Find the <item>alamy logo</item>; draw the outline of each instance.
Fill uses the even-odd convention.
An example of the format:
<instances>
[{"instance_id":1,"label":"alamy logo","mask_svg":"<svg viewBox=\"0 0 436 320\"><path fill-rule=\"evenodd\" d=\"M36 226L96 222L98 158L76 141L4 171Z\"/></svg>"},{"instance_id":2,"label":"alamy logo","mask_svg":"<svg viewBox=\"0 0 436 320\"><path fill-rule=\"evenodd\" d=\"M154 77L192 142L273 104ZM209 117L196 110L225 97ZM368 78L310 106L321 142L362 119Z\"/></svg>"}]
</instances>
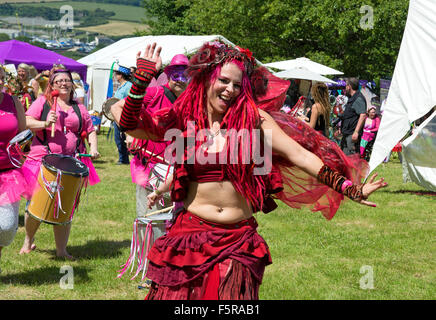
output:
<instances>
[{"instance_id":1,"label":"alamy logo","mask_svg":"<svg viewBox=\"0 0 436 320\"><path fill-rule=\"evenodd\" d=\"M359 282L360 286L361 289L366 290L370 289L374 289L374 272L372 266L365 265L360 268L360 274L364 274L365 275L361 277Z\"/></svg>"},{"instance_id":2,"label":"alamy logo","mask_svg":"<svg viewBox=\"0 0 436 320\"><path fill-rule=\"evenodd\" d=\"M60 7L60 13L63 14L64 14L60 20L59 25L62 30L66 30L71 29L74 27L74 11L71 5L64 5Z\"/></svg>"},{"instance_id":3,"label":"alamy logo","mask_svg":"<svg viewBox=\"0 0 436 320\"><path fill-rule=\"evenodd\" d=\"M65 265L60 268L60 274L66 274L60 278L60 288L66 290L70 290L74 289L74 272L73 267L66 265Z\"/></svg>"},{"instance_id":4,"label":"alamy logo","mask_svg":"<svg viewBox=\"0 0 436 320\"><path fill-rule=\"evenodd\" d=\"M372 7L368 5L365 5L360 8L360 13L365 15L360 19L360 27L365 30L373 29L374 27L374 11Z\"/></svg>"}]
</instances>

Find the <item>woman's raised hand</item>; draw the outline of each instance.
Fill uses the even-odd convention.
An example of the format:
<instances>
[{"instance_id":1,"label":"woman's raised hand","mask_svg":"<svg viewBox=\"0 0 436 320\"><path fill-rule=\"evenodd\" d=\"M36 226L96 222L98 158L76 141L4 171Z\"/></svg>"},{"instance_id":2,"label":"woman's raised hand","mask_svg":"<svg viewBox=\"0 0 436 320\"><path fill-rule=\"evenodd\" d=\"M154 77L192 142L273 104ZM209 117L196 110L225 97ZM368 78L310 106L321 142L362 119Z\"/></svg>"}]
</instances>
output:
<instances>
[{"instance_id":1,"label":"woman's raised hand","mask_svg":"<svg viewBox=\"0 0 436 320\"><path fill-rule=\"evenodd\" d=\"M378 179L380 180L375 180L376 176L377 178L377 173L376 173L371 176L371 177L368 182L364 184L362 189L362 193L365 198L368 198L372 193L381 188L385 188L388 184L384 181L384 178ZM376 203L370 202L366 200L360 200L359 203L369 206L376 207Z\"/></svg>"},{"instance_id":2,"label":"woman's raised hand","mask_svg":"<svg viewBox=\"0 0 436 320\"><path fill-rule=\"evenodd\" d=\"M141 57L141 51L137 52L136 58L142 58L152 62L156 62L156 69L158 73L162 66L162 60L160 56L160 53L162 49L162 47L157 47L156 49L156 43L152 43L154 44L148 44L145 49L143 54Z\"/></svg>"}]
</instances>

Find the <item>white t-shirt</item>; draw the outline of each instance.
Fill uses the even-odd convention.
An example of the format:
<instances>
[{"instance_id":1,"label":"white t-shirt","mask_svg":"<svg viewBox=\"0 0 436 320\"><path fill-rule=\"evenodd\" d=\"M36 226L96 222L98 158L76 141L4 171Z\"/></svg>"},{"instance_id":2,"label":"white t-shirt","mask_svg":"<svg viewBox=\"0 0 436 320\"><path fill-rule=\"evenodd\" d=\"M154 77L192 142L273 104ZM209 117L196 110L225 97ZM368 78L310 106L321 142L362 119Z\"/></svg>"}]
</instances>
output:
<instances>
[{"instance_id":1,"label":"white t-shirt","mask_svg":"<svg viewBox=\"0 0 436 320\"><path fill-rule=\"evenodd\" d=\"M85 93L85 90L83 88L79 87L75 89L74 95L74 99L83 98L84 98L84 103L83 103L87 108L87 97Z\"/></svg>"}]
</instances>

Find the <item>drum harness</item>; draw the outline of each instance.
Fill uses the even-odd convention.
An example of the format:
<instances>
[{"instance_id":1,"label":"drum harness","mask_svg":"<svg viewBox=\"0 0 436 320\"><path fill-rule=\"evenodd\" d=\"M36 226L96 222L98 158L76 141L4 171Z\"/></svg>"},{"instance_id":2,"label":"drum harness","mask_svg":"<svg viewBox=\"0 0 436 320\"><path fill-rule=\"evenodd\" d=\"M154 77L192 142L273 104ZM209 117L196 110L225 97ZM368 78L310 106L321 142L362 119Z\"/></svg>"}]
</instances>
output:
<instances>
[{"instance_id":1,"label":"drum harness","mask_svg":"<svg viewBox=\"0 0 436 320\"><path fill-rule=\"evenodd\" d=\"M58 218L60 209L64 214L66 213L62 208L61 202L60 191L62 191L62 187L60 184L62 175L62 171L57 170L56 180L51 182L46 181L45 177L43 175L42 166L40 172L45 189L51 198L56 197L54 208L54 218ZM79 108L77 103L74 100L72 103L72 107L79 119L78 137L74 154L77 154L81 143L82 123L82 116ZM45 121L49 112L50 112L51 108L47 101L46 101L43 107L40 120ZM47 136L46 130L43 130L43 141L37 136L35 135L38 140L46 147L49 154L52 153L49 146ZM75 201L71 215L72 216L78 203L80 193L77 193Z\"/></svg>"},{"instance_id":2,"label":"drum harness","mask_svg":"<svg viewBox=\"0 0 436 320\"><path fill-rule=\"evenodd\" d=\"M76 145L75 155L76 154L77 154L81 142L82 124L82 116L79 108L77 103L73 100L72 107L74 111L78 117L79 121L78 138ZM42 111L40 120L44 122L47 118L49 112L50 112L51 108L47 101L46 101L43 107L43 111ZM40 142L42 144L46 147L49 153L52 153L49 147L47 138L47 134L46 130L43 130L43 140L41 140L37 135L36 137Z\"/></svg>"}]
</instances>

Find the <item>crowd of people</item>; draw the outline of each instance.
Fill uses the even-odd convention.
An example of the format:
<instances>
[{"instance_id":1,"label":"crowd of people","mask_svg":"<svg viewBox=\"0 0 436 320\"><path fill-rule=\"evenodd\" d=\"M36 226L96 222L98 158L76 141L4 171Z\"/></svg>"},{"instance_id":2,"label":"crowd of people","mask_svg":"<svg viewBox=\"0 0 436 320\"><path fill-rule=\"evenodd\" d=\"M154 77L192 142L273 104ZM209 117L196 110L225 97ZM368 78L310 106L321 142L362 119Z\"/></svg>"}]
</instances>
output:
<instances>
[{"instance_id":1,"label":"crowd of people","mask_svg":"<svg viewBox=\"0 0 436 320\"><path fill-rule=\"evenodd\" d=\"M361 205L376 206L367 199L375 191L387 185L382 178L370 177L366 183L361 183L367 172L366 162L353 154L373 139L378 123L371 110L367 118L352 78L347 86L350 97L342 119L343 150L328 137L331 111L327 87L319 82L310 89L314 102L309 110L296 117L281 112L289 82L285 80L275 79L267 69L258 66L250 51L216 41L204 44L190 59L182 54L176 55L162 71L161 47L149 43L138 55L135 69L120 66L114 74L119 85L114 96L120 100L111 107L113 117L120 164L130 164L132 180L136 185L137 217L147 216L151 212L173 205L172 219L165 234L155 240L148 254L147 276L150 286L146 299L258 299L264 270L272 261L267 242L257 233L256 212L269 212L277 208L276 199L293 208L307 206L331 220L345 196ZM81 94L79 86L73 86L77 79L69 70L57 65L47 73L47 83L43 93L35 89L31 104L25 110L19 100L3 90L5 74L0 67L0 131L0 250L12 242L18 226L18 204L22 196L30 202L37 187L45 157L50 154L59 154L80 160L89 170L88 185L101 182L91 160L99 158L97 135ZM15 135L28 129L35 135L22 167L11 164L8 143ZM25 237L20 254L30 254L36 247L34 237L42 220L25 211ZM73 260L67 249L71 223L53 226L57 256ZM167 78L166 84L155 84L159 74ZM28 77L19 77L33 87ZM362 130L362 144L356 143ZM174 133L168 141L168 131ZM298 182L298 190L292 187Z\"/></svg>"},{"instance_id":2,"label":"crowd of people","mask_svg":"<svg viewBox=\"0 0 436 320\"><path fill-rule=\"evenodd\" d=\"M379 128L381 117L376 106L368 103L366 99L360 90L359 80L356 78L348 78L342 91L344 94L337 97L333 96L325 83L318 82L314 83L311 87L308 97L302 96L304 103L301 104L300 110L297 114L298 118L308 123L308 125L325 136L338 143L343 151L346 155L359 154L362 159L369 160L372 147ZM282 108L282 112L289 113L294 109L299 109L298 102L298 90L291 93L295 99L288 99L295 102L294 106L287 104Z\"/></svg>"}]
</instances>

